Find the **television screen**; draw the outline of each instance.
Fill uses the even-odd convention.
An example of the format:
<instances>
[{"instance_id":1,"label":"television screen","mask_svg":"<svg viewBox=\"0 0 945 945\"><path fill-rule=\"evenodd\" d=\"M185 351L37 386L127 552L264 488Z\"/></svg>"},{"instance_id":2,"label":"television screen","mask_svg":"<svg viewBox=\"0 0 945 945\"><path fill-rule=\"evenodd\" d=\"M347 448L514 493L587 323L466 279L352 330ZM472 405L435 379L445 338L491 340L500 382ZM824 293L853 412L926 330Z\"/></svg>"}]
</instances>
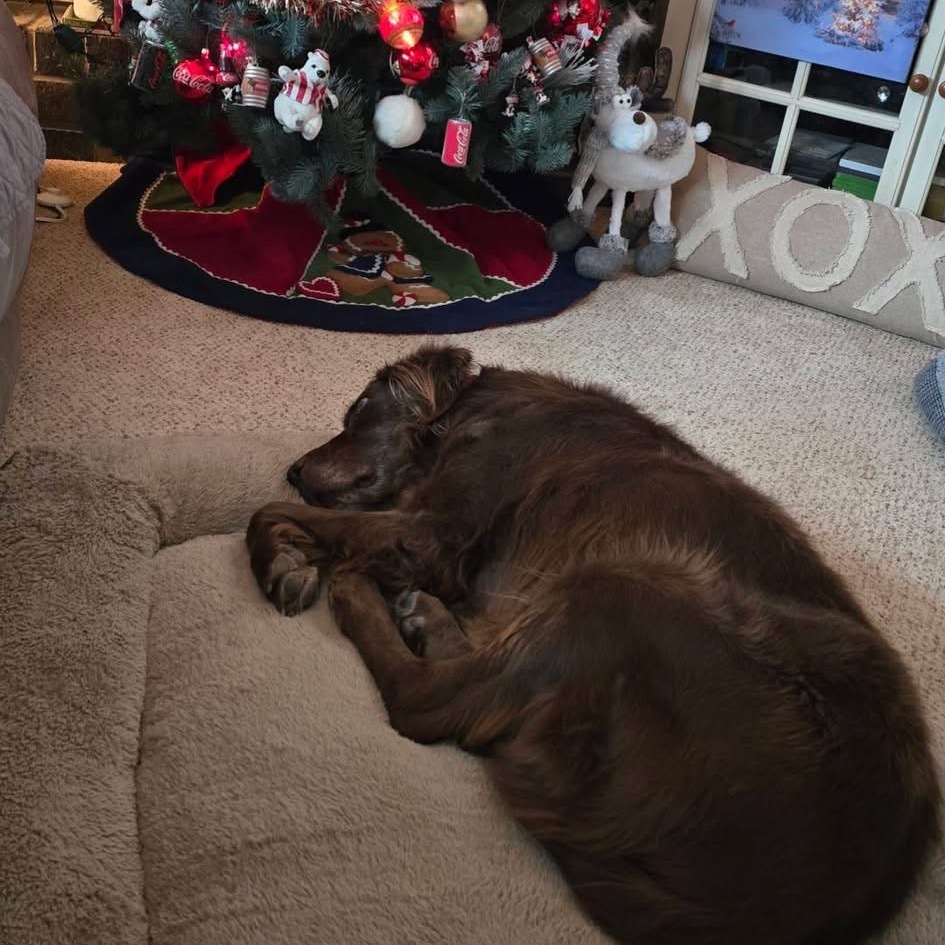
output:
<instances>
[{"instance_id":1,"label":"television screen","mask_svg":"<svg viewBox=\"0 0 945 945\"><path fill-rule=\"evenodd\" d=\"M805 61L895 82L904 82L908 77L931 0L719 0L714 14L711 38L715 41Z\"/></svg>"}]
</instances>

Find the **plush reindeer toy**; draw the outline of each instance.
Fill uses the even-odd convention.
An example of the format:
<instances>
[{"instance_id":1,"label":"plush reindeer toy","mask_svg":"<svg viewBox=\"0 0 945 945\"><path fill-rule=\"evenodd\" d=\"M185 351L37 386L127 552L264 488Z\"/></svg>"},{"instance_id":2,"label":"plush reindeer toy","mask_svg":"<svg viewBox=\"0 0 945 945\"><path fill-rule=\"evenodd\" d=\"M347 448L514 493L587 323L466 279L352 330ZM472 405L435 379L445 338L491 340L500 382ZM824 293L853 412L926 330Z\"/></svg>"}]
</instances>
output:
<instances>
[{"instance_id":1,"label":"plush reindeer toy","mask_svg":"<svg viewBox=\"0 0 945 945\"><path fill-rule=\"evenodd\" d=\"M599 204L610 192L611 210L608 229L595 247L583 247L576 256L576 267L581 274L596 279L612 279L632 260L641 275L657 275L667 270L673 260L676 232L671 220L672 185L687 176L695 160L695 144L707 140L711 129L703 122L691 128L683 118L670 117L658 122L645 108L644 93L638 84L621 88L619 62L621 52L628 43L635 43L651 29L631 10L625 22L612 31L600 52L594 100L593 125L584 142L579 162L574 175L568 207L570 214L549 230L549 243L556 251L568 251L578 245L587 233ZM649 243L632 256L628 239L621 234L627 194L633 194L633 224L648 226ZM584 189L592 179L591 187L585 197Z\"/></svg>"}]
</instances>

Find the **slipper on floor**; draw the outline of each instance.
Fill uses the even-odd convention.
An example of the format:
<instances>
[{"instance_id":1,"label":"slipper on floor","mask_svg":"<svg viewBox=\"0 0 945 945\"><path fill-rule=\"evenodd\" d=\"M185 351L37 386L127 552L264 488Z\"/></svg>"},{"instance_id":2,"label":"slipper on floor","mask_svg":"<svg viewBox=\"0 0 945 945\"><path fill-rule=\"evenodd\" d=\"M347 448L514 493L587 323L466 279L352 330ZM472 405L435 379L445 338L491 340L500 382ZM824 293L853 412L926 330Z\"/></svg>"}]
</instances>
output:
<instances>
[{"instance_id":1,"label":"slipper on floor","mask_svg":"<svg viewBox=\"0 0 945 945\"><path fill-rule=\"evenodd\" d=\"M73 206L74 202L69 196L65 194L58 188L39 185L37 195L37 202L42 206L50 208L67 208Z\"/></svg>"},{"instance_id":2,"label":"slipper on floor","mask_svg":"<svg viewBox=\"0 0 945 945\"><path fill-rule=\"evenodd\" d=\"M65 208L61 206L51 206L37 202L35 216L36 222L51 223L59 223L64 222L67 218L67 212Z\"/></svg>"},{"instance_id":3,"label":"slipper on floor","mask_svg":"<svg viewBox=\"0 0 945 945\"><path fill-rule=\"evenodd\" d=\"M945 351L935 358L916 376L914 384L915 397L932 430L945 442Z\"/></svg>"}]
</instances>

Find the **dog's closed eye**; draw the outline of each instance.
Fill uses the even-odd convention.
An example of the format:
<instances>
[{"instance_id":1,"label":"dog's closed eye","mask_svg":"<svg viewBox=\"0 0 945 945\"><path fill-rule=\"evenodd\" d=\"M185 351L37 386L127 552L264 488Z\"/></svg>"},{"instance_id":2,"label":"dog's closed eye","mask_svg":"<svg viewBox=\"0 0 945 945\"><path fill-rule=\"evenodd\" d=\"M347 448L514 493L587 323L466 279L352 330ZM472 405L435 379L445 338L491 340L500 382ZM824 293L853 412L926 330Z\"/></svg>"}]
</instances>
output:
<instances>
[{"instance_id":1,"label":"dog's closed eye","mask_svg":"<svg viewBox=\"0 0 945 945\"><path fill-rule=\"evenodd\" d=\"M350 429L353 420L367 405L370 400L366 397L361 397L348 411L344 419L343 425L346 430Z\"/></svg>"}]
</instances>

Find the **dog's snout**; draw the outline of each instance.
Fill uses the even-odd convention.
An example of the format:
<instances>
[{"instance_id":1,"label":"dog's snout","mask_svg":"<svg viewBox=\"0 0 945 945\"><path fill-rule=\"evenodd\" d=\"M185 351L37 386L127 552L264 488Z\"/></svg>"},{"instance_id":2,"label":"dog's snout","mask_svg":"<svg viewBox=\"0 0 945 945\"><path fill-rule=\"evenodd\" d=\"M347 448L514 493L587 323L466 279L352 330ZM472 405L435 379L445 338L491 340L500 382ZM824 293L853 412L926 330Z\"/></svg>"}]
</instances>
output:
<instances>
[{"instance_id":1,"label":"dog's snout","mask_svg":"<svg viewBox=\"0 0 945 945\"><path fill-rule=\"evenodd\" d=\"M302 462L296 462L287 470L286 478L290 485L297 489L300 487L301 481L301 476Z\"/></svg>"}]
</instances>

